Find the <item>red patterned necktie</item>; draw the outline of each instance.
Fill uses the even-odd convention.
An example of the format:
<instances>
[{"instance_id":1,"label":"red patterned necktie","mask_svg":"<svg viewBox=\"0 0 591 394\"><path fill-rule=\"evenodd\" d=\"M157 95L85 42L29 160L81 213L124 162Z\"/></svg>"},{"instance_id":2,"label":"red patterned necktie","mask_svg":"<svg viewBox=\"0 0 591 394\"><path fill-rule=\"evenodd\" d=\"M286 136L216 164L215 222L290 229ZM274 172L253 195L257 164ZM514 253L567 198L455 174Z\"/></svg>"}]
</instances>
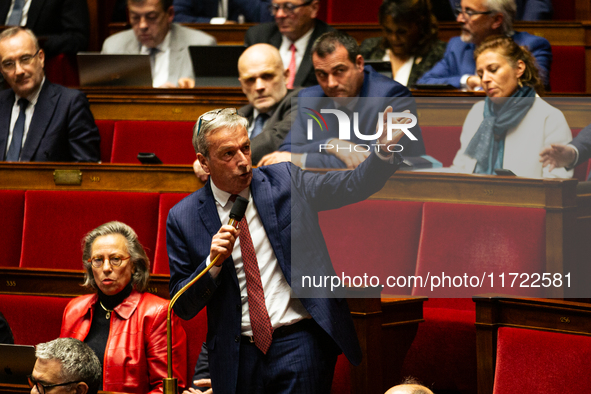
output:
<instances>
[{"instance_id":1,"label":"red patterned necktie","mask_svg":"<svg viewBox=\"0 0 591 394\"><path fill-rule=\"evenodd\" d=\"M292 43L290 47L291 55L291 59L288 68L290 72L289 77L287 84L287 88L289 89L293 89L294 82L296 73L296 48L294 44Z\"/></svg>"},{"instance_id":2,"label":"red patterned necktie","mask_svg":"<svg viewBox=\"0 0 591 394\"><path fill-rule=\"evenodd\" d=\"M246 219L246 216L239 222L239 227L241 232L239 236L240 240L240 246L246 279L249 309L251 324L255 344L265 355L271 345L273 330L265 303L265 298L260 275L259 267Z\"/></svg>"}]
</instances>

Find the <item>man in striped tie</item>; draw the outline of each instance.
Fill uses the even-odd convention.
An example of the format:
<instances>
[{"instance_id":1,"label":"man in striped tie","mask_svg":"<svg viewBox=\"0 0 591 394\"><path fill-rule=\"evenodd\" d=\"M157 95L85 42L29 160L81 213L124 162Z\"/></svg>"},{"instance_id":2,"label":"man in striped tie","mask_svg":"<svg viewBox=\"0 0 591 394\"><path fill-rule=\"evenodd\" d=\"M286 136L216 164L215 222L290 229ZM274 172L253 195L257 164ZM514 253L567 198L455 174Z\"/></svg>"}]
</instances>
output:
<instances>
[{"instance_id":1,"label":"man in striped tie","mask_svg":"<svg viewBox=\"0 0 591 394\"><path fill-rule=\"evenodd\" d=\"M303 275L335 274L318 221L318 212L363 200L380 190L402 161L402 157L391 150L404 133L400 130L382 135L378 141L381 146L353 171L309 173L287 162L253 169L246 120L233 109L219 109L202 114L194 128L193 143L202 167L209 176L209 182L171 209L167 221L167 244L170 266L170 292L172 297L209 264L216 265L182 295L174 306L175 313L183 319L191 319L207 305L209 365L214 393L326 394L330 392L337 355L342 351L354 366L361 362L362 354L347 303L329 290L298 298L297 291L303 289ZM237 229L227 223L237 195L249 200L244 216ZM385 110L384 123L392 109ZM297 245L297 252L292 254L292 245Z\"/></svg>"}]
</instances>

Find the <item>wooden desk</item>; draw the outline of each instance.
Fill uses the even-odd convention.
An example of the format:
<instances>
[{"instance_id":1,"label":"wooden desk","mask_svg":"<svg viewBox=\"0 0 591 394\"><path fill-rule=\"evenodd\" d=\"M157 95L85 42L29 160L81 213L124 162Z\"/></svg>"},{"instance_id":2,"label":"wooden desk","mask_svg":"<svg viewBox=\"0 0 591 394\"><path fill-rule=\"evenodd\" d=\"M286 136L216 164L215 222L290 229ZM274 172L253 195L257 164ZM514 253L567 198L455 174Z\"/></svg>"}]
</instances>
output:
<instances>
[{"instance_id":1,"label":"wooden desk","mask_svg":"<svg viewBox=\"0 0 591 394\"><path fill-rule=\"evenodd\" d=\"M231 107L239 108L249 103L240 88L218 88L170 89L101 87L100 87L84 87L80 89L87 95L95 119L114 120L155 120L196 121L199 116L205 112L216 108ZM419 125L445 125L462 126L467 114L474 103L484 98L483 93L452 90L413 90L412 93L416 100L418 111ZM583 128L591 123L591 95L571 94L548 94L544 99L562 111L571 127Z\"/></svg>"},{"instance_id":2,"label":"wooden desk","mask_svg":"<svg viewBox=\"0 0 591 394\"><path fill-rule=\"evenodd\" d=\"M591 304L565 301L542 299L531 299L505 298L501 295L488 294L473 297L476 307L478 394L492 394L496 361L497 333L499 327L513 327L529 329L539 329L549 331L591 336Z\"/></svg>"}]
</instances>

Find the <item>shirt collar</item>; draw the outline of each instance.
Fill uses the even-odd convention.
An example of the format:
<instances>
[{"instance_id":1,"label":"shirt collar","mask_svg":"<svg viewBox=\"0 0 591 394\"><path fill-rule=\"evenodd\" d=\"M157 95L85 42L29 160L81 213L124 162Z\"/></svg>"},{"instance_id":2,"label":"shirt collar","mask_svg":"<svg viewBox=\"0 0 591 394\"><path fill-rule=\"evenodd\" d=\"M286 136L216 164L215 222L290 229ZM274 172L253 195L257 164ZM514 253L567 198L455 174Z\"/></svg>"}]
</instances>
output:
<instances>
[{"instance_id":1,"label":"shirt collar","mask_svg":"<svg viewBox=\"0 0 591 394\"><path fill-rule=\"evenodd\" d=\"M219 205L223 208L225 208L232 194L224 191L218 188L210 178L210 183L212 191L214 198ZM239 193L240 196L250 200L250 186Z\"/></svg>"},{"instance_id":2,"label":"shirt collar","mask_svg":"<svg viewBox=\"0 0 591 394\"><path fill-rule=\"evenodd\" d=\"M295 45L296 49L296 53L304 54L309 40L314 30L314 27L313 27L308 31L301 37L294 42L292 43ZM287 42L288 43L287 48L291 45L292 41L287 38L286 36L282 35L282 40Z\"/></svg>"}]
</instances>

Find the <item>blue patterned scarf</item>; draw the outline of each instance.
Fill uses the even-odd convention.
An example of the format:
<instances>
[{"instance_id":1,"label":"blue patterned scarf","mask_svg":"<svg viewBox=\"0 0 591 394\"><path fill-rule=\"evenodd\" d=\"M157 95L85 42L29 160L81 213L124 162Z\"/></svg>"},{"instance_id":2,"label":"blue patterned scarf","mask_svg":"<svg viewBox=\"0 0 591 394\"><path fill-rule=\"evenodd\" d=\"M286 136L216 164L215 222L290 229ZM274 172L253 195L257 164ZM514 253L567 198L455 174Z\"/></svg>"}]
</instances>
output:
<instances>
[{"instance_id":1,"label":"blue patterned scarf","mask_svg":"<svg viewBox=\"0 0 591 394\"><path fill-rule=\"evenodd\" d=\"M534 102L536 93L531 87L525 86L518 90L501 105L495 105L489 97L485 98L484 113L484 118L477 131L471 140L464 153L468 156L477 160L477 164L474 173L488 174L492 174L495 168L502 168L504 149L504 142L507 131L518 125L530 109Z\"/></svg>"}]
</instances>

